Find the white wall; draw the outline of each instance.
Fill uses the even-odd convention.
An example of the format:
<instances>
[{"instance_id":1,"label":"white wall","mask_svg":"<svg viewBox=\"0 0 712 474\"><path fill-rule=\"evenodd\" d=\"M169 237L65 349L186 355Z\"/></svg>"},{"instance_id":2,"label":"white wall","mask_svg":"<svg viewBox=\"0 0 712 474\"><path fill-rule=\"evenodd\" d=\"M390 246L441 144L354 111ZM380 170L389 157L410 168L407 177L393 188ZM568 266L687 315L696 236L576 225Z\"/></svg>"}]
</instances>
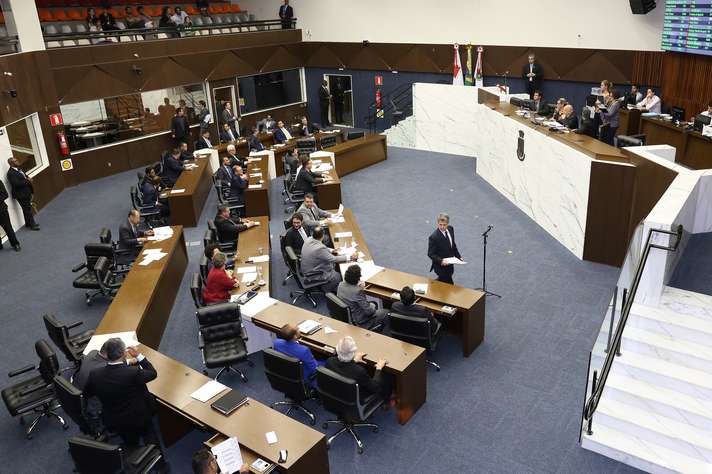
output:
<instances>
[{"instance_id":1,"label":"white wall","mask_svg":"<svg viewBox=\"0 0 712 474\"><path fill-rule=\"evenodd\" d=\"M372 42L449 44L453 42L498 45L640 50L659 50L664 12L664 1L659 1L657 9L646 15L632 15L628 0L447 0L438 2L424 0L291 0L299 28L303 29L304 41L360 42L366 39ZM262 0L239 0L240 6L260 19L277 19L280 2L266 2Z\"/></svg>"}]
</instances>

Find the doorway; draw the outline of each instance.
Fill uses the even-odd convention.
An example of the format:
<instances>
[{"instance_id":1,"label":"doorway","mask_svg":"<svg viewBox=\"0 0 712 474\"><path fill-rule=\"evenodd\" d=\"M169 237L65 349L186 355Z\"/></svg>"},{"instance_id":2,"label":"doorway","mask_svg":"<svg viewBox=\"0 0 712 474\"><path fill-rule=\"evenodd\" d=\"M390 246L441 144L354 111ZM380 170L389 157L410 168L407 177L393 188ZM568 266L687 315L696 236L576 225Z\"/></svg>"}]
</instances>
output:
<instances>
[{"instance_id":1,"label":"doorway","mask_svg":"<svg viewBox=\"0 0 712 474\"><path fill-rule=\"evenodd\" d=\"M325 74L324 78L327 82L330 93L332 97L329 110L330 122L334 125L339 125L347 127L354 127L353 104L352 75L347 75Z\"/></svg>"},{"instance_id":2,"label":"doorway","mask_svg":"<svg viewBox=\"0 0 712 474\"><path fill-rule=\"evenodd\" d=\"M231 102L233 114L237 117L236 108L236 101L235 88L234 84L229 86L213 87L213 99L214 121L217 126L218 136L221 130L222 130L223 112L226 102Z\"/></svg>"}]
</instances>

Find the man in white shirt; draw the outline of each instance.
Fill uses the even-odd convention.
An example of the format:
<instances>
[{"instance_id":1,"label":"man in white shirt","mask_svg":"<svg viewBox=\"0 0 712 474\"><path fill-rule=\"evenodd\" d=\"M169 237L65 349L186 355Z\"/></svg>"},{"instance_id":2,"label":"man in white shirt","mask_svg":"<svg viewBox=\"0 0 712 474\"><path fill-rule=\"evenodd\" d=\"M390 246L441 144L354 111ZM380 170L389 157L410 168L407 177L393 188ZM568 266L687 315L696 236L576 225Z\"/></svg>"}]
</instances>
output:
<instances>
[{"instance_id":1,"label":"man in white shirt","mask_svg":"<svg viewBox=\"0 0 712 474\"><path fill-rule=\"evenodd\" d=\"M701 112L700 114L706 116L712 116L712 101L711 101L708 103L707 110Z\"/></svg>"},{"instance_id":2,"label":"man in white shirt","mask_svg":"<svg viewBox=\"0 0 712 474\"><path fill-rule=\"evenodd\" d=\"M179 7L175 7L174 15L171 16L171 20L178 26L183 25L188 17L188 14Z\"/></svg>"},{"instance_id":3,"label":"man in white shirt","mask_svg":"<svg viewBox=\"0 0 712 474\"><path fill-rule=\"evenodd\" d=\"M644 109L645 111L660 114L661 112L661 100L655 93L653 89L649 88L647 91L646 97L641 101L636 104L636 107Z\"/></svg>"}]
</instances>

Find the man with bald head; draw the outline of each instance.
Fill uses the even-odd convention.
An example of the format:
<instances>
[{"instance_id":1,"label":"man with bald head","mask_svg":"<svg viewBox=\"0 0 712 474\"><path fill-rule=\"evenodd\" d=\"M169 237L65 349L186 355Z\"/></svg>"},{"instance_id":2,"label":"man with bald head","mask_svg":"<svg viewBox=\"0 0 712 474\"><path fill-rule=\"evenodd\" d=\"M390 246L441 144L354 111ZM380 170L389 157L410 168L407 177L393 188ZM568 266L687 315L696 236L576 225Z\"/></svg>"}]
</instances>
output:
<instances>
[{"instance_id":1,"label":"man with bald head","mask_svg":"<svg viewBox=\"0 0 712 474\"><path fill-rule=\"evenodd\" d=\"M304 371L303 375L306 382L310 383L315 388L316 386L316 367L324 365L324 361L316 361L313 355L308 347L302 345L298 343L300 335L297 327L291 324L285 324L280 330L278 336L274 341L274 349L279 352L298 359L303 362Z\"/></svg>"},{"instance_id":2,"label":"man with bald head","mask_svg":"<svg viewBox=\"0 0 712 474\"><path fill-rule=\"evenodd\" d=\"M578 119L575 113L573 106L567 103L561 110L558 117L557 121L569 129L574 130L578 128Z\"/></svg>"}]
</instances>

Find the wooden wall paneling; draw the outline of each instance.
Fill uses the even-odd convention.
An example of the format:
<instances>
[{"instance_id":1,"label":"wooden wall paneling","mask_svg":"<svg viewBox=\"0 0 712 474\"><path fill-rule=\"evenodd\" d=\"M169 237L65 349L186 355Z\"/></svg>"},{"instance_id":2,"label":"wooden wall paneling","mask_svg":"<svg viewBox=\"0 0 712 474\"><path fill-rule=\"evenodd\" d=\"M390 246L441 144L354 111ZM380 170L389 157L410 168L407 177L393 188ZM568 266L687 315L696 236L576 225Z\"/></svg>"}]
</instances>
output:
<instances>
[{"instance_id":1,"label":"wooden wall paneling","mask_svg":"<svg viewBox=\"0 0 712 474\"><path fill-rule=\"evenodd\" d=\"M79 154L72 155L74 170L66 172L68 182L73 185L126 171L132 168L130 167L126 144L120 144Z\"/></svg>"},{"instance_id":2,"label":"wooden wall paneling","mask_svg":"<svg viewBox=\"0 0 712 474\"><path fill-rule=\"evenodd\" d=\"M615 266L622 265L628 247L630 223L636 168L627 164L598 161L592 161L583 259Z\"/></svg>"},{"instance_id":3,"label":"wooden wall paneling","mask_svg":"<svg viewBox=\"0 0 712 474\"><path fill-rule=\"evenodd\" d=\"M303 46L303 50L305 57L305 67L322 68L337 68L346 67L344 60L331 48L326 43L305 43Z\"/></svg>"},{"instance_id":4,"label":"wooden wall paneling","mask_svg":"<svg viewBox=\"0 0 712 474\"><path fill-rule=\"evenodd\" d=\"M436 61L435 48L419 48L414 45L409 45L408 49L403 55L398 58L395 58L395 63L393 69L400 71L411 71L420 68L427 72L440 73L444 73L445 72Z\"/></svg>"},{"instance_id":5,"label":"wooden wall paneling","mask_svg":"<svg viewBox=\"0 0 712 474\"><path fill-rule=\"evenodd\" d=\"M168 87L172 87L181 85L194 84L203 82L204 77L199 70L195 70L184 66L175 61L170 56L161 60L152 60L150 64L143 63L145 68L139 78L143 80L140 87L141 90L146 91L161 89ZM130 74L137 75L128 67Z\"/></svg>"},{"instance_id":6,"label":"wooden wall paneling","mask_svg":"<svg viewBox=\"0 0 712 474\"><path fill-rule=\"evenodd\" d=\"M665 52L663 56L663 63L661 79L661 91L660 95L665 105L683 107L686 111L687 119L706 109L709 102L712 98L712 57L692 54Z\"/></svg>"},{"instance_id":7,"label":"wooden wall paneling","mask_svg":"<svg viewBox=\"0 0 712 474\"><path fill-rule=\"evenodd\" d=\"M658 87L661 83L662 70L664 53L655 51L635 51L633 54L632 77L632 82L639 84L642 86L646 85Z\"/></svg>"},{"instance_id":8,"label":"wooden wall paneling","mask_svg":"<svg viewBox=\"0 0 712 474\"><path fill-rule=\"evenodd\" d=\"M253 74L257 72L257 68L240 57L236 51L232 51L227 55L226 55L215 65L213 67L207 77L210 80L218 80L232 78L236 76Z\"/></svg>"},{"instance_id":9,"label":"wooden wall paneling","mask_svg":"<svg viewBox=\"0 0 712 474\"><path fill-rule=\"evenodd\" d=\"M270 55L266 59L266 60L262 66L261 70L266 71L270 71L286 69L295 69L303 66L303 60L301 56L293 54L293 51L282 46L275 46L272 50Z\"/></svg>"},{"instance_id":10,"label":"wooden wall paneling","mask_svg":"<svg viewBox=\"0 0 712 474\"><path fill-rule=\"evenodd\" d=\"M685 155L681 163L693 169L708 169L712 168L712 141L698 133L687 133L686 138Z\"/></svg>"}]
</instances>

